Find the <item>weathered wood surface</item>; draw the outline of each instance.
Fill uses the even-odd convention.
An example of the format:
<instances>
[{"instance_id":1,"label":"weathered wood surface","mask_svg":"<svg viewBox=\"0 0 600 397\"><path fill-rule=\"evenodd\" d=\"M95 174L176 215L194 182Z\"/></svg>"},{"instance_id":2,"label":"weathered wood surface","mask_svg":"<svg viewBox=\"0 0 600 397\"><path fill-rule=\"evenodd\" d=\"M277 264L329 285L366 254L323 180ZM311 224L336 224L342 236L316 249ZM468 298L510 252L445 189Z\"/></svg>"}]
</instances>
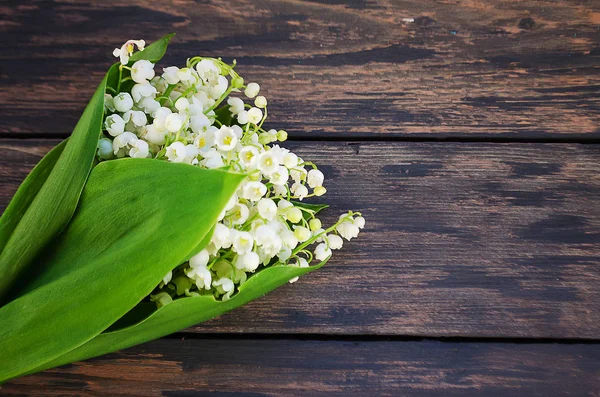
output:
<instances>
[{"instance_id":1,"label":"weathered wood surface","mask_svg":"<svg viewBox=\"0 0 600 397\"><path fill-rule=\"evenodd\" d=\"M446 397L451 396L586 396L595 397L600 394L600 345L580 345L488 343L458 343L427 341L413 342L365 342L229 339L161 339L160 340L100 358L67 366L9 382L0 388L0 396L136 396L202 397L351 396L355 397L398 396Z\"/></svg>"},{"instance_id":2,"label":"weathered wood surface","mask_svg":"<svg viewBox=\"0 0 600 397\"><path fill-rule=\"evenodd\" d=\"M320 165L326 176L327 202L332 204L324 219L331 222L342 212L350 209L363 211L368 224L360 239L349 243L323 269L227 315L194 328L193 332L226 332L402 335L575 338L598 339L600 333L600 145L553 144L402 143L287 142L285 146ZM56 141L20 140L0 140L0 204L4 207L26 173Z\"/></svg>"},{"instance_id":3,"label":"weathered wood surface","mask_svg":"<svg viewBox=\"0 0 600 397\"><path fill-rule=\"evenodd\" d=\"M0 135L49 134L68 134L112 59L111 50L129 37L153 40L170 31L178 32L164 63L183 62L186 57L197 54L238 58L241 74L260 83L269 99L272 121L281 128L287 128L292 136L385 137L496 137L528 139L569 137L573 139L600 138L600 2L595 0L579 1L522 0L418 1L330 1L260 0L249 2L143 1L4 1L0 7L0 86Z\"/></svg>"}]
</instances>

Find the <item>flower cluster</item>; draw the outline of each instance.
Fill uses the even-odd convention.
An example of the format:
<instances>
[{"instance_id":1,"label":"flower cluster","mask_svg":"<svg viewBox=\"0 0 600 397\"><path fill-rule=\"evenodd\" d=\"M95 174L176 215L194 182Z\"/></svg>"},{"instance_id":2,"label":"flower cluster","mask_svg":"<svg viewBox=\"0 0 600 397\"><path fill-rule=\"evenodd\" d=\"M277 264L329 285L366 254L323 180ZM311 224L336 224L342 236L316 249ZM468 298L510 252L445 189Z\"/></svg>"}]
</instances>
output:
<instances>
[{"instance_id":1,"label":"flower cluster","mask_svg":"<svg viewBox=\"0 0 600 397\"><path fill-rule=\"evenodd\" d=\"M143 49L144 42L130 40L113 53L121 60L119 85L115 91L106 93L105 135L99 140L97 157L101 160L126 157L139 158L153 158L210 169L222 168L246 174L246 178L221 214L208 246L188 261L166 275L151 297L159 307L179 297L208 293L226 301L248 277L262 266L282 265L308 267L313 260L324 261L347 240L356 237L366 221L359 213L350 212L341 216L338 222L325 230L316 215L317 207L301 202L306 198L325 195L324 175L316 166L277 144L287 139L285 130L264 129L263 124L267 116L267 99L261 95L258 83L247 83L234 71L235 63L227 64L220 59L199 57L188 59L185 67L168 66L157 73L154 63L142 59L128 66L129 57L135 48Z\"/></svg>"}]
</instances>

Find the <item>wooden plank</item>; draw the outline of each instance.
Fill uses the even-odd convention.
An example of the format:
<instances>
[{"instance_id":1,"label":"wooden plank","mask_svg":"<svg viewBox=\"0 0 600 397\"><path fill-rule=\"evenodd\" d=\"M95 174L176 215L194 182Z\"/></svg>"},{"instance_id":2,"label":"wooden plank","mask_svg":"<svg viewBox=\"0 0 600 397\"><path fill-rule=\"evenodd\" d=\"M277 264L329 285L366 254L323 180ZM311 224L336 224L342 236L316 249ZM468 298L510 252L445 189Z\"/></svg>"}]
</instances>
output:
<instances>
[{"instance_id":1,"label":"wooden plank","mask_svg":"<svg viewBox=\"0 0 600 397\"><path fill-rule=\"evenodd\" d=\"M331 341L187 339L163 339L100 358L67 366L9 382L0 388L0 395L23 396L168 396L172 397L211 396L227 397L300 396L425 396L429 397L442 396L597 396L600 391L600 345L584 345L485 343L446 343L433 341L413 342L349 342Z\"/></svg>"},{"instance_id":2,"label":"wooden plank","mask_svg":"<svg viewBox=\"0 0 600 397\"><path fill-rule=\"evenodd\" d=\"M561 0L397 1L354 0L350 1L293 1L267 0L231 3L183 1L61 1L51 2L36 0L20 5L2 6L0 96L0 133L16 135L31 133L69 133L112 59L111 50L128 38L144 38L151 41L171 30L179 33L163 65L178 63L197 54L238 58L240 72L250 81L259 81L268 97L273 124L289 130L293 136L371 137L376 136L548 138L598 138L600 134L600 29L600 1Z\"/></svg>"},{"instance_id":3,"label":"wooden plank","mask_svg":"<svg viewBox=\"0 0 600 397\"><path fill-rule=\"evenodd\" d=\"M552 144L396 143L288 142L284 145L320 165L325 174L328 193L324 198L331 206L324 218L324 224L332 222L341 213L350 209L362 211L367 219L367 226L360 238L349 243L323 269L227 315L194 328L193 332L228 332L520 337L577 338L600 338L600 145ZM0 203L4 206L27 171L53 141L0 141Z\"/></svg>"}]
</instances>

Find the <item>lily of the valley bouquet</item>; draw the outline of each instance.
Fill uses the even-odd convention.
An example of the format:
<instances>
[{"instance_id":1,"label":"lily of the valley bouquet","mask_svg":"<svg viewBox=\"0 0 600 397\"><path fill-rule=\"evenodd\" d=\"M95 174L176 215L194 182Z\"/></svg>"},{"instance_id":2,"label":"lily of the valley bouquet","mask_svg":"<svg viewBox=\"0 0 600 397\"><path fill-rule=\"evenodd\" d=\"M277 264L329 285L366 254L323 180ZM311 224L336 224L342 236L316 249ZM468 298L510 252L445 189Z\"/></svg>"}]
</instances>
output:
<instances>
[{"instance_id":1,"label":"lily of the valley bouquet","mask_svg":"<svg viewBox=\"0 0 600 397\"><path fill-rule=\"evenodd\" d=\"M0 381L108 353L167 335L219 315L248 302L323 265L345 240L356 237L365 222L359 213L344 213L334 225L323 226L316 214L326 206L306 203L304 199L325 194L324 177L314 164L278 145L288 137L285 131L263 128L267 113L267 100L256 83L245 83L231 65L215 58L193 57L183 67L169 66L158 71L154 64L162 58L171 35L145 47L144 41L129 41L113 52L120 60L111 67L86 108L71 136L49 152L24 180L0 220Z\"/></svg>"}]
</instances>

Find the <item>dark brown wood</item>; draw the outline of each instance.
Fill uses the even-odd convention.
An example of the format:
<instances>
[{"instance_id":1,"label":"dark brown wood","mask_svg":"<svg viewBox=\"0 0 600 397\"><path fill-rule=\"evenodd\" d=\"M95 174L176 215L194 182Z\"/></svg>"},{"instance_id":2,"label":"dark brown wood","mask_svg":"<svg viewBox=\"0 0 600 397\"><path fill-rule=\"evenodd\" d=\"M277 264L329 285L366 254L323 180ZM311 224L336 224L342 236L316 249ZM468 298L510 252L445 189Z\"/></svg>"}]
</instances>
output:
<instances>
[{"instance_id":1,"label":"dark brown wood","mask_svg":"<svg viewBox=\"0 0 600 397\"><path fill-rule=\"evenodd\" d=\"M445 397L450 396L587 396L594 397L600 395L600 345L513 344L509 343L457 343L429 341L413 342L344 342L328 341L195 339L185 338L160 340L100 358L67 366L9 382L0 388L0 396L137 396L201 397L350 396L356 397L397 396Z\"/></svg>"},{"instance_id":2,"label":"dark brown wood","mask_svg":"<svg viewBox=\"0 0 600 397\"><path fill-rule=\"evenodd\" d=\"M552 144L402 143L288 142L284 145L320 165L325 174L328 193L323 199L332 205L323 218L330 224L342 211L361 210L367 219L367 226L360 238L349 243L323 269L227 315L194 328L193 332L226 332L402 335L575 338L600 338L600 145ZM1 140L0 145L0 204L5 206L27 171L55 141L20 140Z\"/></svg>"},{"instance_id":3,"label":"dark brown wood","mask_svg":"<svg viewBox=\"0 0 600 397\"><path fill-rule=\"evenodd\" d=\"M497 137L528 139L568 137L574 139L600 137L600 2L594 0L580 1L523 0L435 1L294 1L264 0L249 2L133 1L34 1L2 4L0 90L0 134L18 136L28 134L69 133L111 61L111 50L128 38L144 38L151 41L172 30L178 33L163 64L181 63L186 58L197 54L238 58L240 72L250 81L258 81L269 99L273 124L288 129L293 137L307 136L316 139L325 136L352 137Z\"/></svg>"}]
</instances>

